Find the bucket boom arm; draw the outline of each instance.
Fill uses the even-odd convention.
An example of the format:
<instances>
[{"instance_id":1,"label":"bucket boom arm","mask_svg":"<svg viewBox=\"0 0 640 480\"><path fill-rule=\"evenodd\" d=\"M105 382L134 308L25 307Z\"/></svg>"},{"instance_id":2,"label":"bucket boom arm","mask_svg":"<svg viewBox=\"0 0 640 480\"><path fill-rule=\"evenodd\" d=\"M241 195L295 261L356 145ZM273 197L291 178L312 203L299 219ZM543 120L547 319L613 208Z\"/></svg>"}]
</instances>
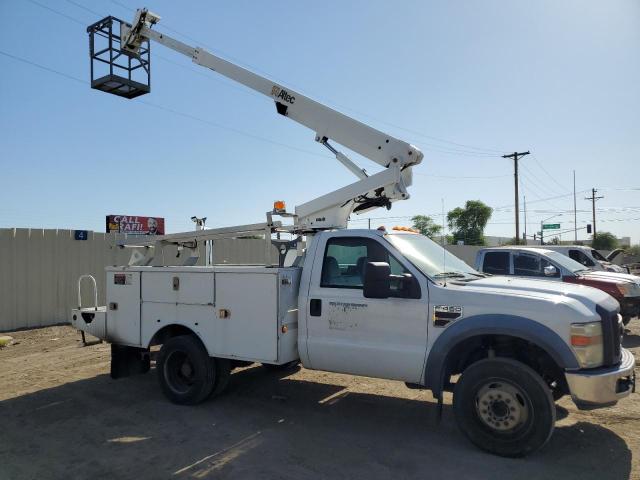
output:
<instances>
[{"instance_id":1,"label":"bucket boom arm","mask_svg":"<svg viewBox=\"0 0 640 480\"><path fill-rule=\"evenodd\" d=\"M358 181L296 207L296 230L307 231L332 228L346 228L349 215L353 212L360 213L379 207L390 207L392 202L410 198L406 188L412 183L411 167L420 163L423 157L422 152L414 146L375 129L277 83L221 58L199 47L194 47L151 29L161 18L146 9L138 9L132 26L124 23L121 27L121 49L130 56L136 56L144 41L154 41L191 58L193 62L216 72L274 100L277 112L311 129L315 134L315 140L330 150L340 162L358 177ZM384 170L370 176L330 143L332 140L382 166Z\"/></svg>"}]
</instances>

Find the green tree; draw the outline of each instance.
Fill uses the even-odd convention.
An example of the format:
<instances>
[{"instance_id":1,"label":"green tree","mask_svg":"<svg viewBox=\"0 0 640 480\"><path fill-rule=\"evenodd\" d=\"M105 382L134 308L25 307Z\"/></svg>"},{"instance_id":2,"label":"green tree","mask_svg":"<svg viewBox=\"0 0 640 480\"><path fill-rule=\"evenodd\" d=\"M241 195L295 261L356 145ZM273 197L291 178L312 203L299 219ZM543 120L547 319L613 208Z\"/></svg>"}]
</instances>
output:
<instances>
[{"instance_id":1,"label":"green tree","mask_svg":"<svg viewBox=\"0 0 640 480\"><path fill-rule=\"evenodd\" d=\"M422 215L417 215L411 218L413 228L418 230L422 234L430 238L432 238L441 233L442 227L434 222L432 218L428 216Z\"/></svg>"},{"instance_id":2,"label":"green tree","mask_svg":"<svg viewBox=\"0 0 640 480\"><path fill-rule=\"evenodd\" d=\"M493 209L482 202L478 200L468 200L464 208L458 207L448 212L447 219L449 227L453 232L454 242L462 240L466 245L484 245L484 230L492 214Z\"/></svg>"},{"instance_id":3,"label":"green tree","mask_svg":"<svg viewBox=\"0 0 640 480\"><path fill-rule=\"evenodd\" d=\"M599 250L613 250L618 246L618 241L616 237L612 233L608 232L598 232L594 237L592 244L592 248Z\"/></svg>"},{"instance_id":4,"label":"green tree","mask_svg":"<svg viewBox=\"0 0 640 480\"><path fill-rule=\"evenodd\" d=\"M625 252L626 254L631 256L640 257L640 244L637 244L632 246L628 247Z\"/></svg>"}]
</instances>

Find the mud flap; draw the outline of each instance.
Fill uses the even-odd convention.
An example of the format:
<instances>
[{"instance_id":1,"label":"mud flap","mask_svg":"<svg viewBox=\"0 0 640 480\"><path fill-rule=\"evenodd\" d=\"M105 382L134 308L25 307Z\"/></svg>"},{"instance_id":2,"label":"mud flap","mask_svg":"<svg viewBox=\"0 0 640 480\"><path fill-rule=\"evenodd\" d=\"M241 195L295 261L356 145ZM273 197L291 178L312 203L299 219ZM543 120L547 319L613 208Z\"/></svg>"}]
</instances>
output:
<instances>
[{"instance_id":1,"label":"mud flap","mask_svg":"<svg viewBox=\"0 0 640 480\"><path fill-rule=\"evenodd\" d=\"M150 368L150 355L147 349L119 345L111 344L111 369L110 374L111 378L115 379L127 377L133 375L147 373Z\"/></svg>"}]
</instances>

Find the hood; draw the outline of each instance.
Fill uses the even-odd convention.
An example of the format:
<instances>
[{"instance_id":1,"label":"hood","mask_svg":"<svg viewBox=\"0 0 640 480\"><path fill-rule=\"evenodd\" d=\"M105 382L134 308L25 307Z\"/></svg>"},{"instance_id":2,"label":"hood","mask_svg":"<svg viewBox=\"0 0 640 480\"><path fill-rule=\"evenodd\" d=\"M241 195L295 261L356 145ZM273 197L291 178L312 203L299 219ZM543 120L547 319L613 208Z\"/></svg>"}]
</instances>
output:
<instances>
[{"instance_id":1,"label":"hood","mask_svg":"<svg viewBox=\"0 0 640 480\"><path fill-rule=\"evenodd\" d=\"M495 291L496 293L518 295L522 296L544 298L557 303L562 301L562 297L574 299L584 304L589 305L600 304L612 309L617 307L617 303L610 295L603 291L588 286L547 280L527 279L512 277L495 276L481 279L468 283L468 288L478 288Z\"/></svg>"},{"instance_id":2,"label":"hood","mask_svg":"<svg viewBox=\"0 0 640 480\"><path fill-rule=\"evenodd\" d=\"M604 270L604 271L617 272L623 273L625 272L624 268L618 265L616 265L612 263L611 262L598 260L599 261L597 261Z\"/></svg>"},{"instance_id":3,"label":"hood","mask_svg":"<svg viewBox=\"0 0 640 480\"><path fill-rule=\"evenodd\" d=\"M584 272L579 272L578 275L586 277L595 277L604 279L613 280L620 282L631 282L636 284L640 286L640 277L638 276L625 273L612 272L606 271L588 271Z\"/></svg>"}]
</instances>

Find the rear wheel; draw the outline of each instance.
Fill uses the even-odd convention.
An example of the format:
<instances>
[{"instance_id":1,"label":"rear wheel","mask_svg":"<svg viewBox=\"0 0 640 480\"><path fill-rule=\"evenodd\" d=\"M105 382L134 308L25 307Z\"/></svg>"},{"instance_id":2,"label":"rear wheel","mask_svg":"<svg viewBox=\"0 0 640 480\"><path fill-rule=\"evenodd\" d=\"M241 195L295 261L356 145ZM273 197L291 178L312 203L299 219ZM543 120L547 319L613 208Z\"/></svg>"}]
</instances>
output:
<instances>
[{"instance_id":1,"label":"rear wheel","mask_svg":"<svg viewBox=\"0 0 640 480\"><path fill-rule=\"evenodd\" d=\"M550 389L539 375L531 368L517 361L506 358L494 358L479 361L468 367L457 382L454 391L453 405L457 423L465 435L478 447L491 453L508 457L524 456L542 447L549 439L554 429L555 421L555 406Z\"/></svg>"},{"instance_id":2,"label":"rear wheel","mask_svg":"<svg viewBox=\"0 0 640 480\"><path fill-rule=\"evenodd\" d=\"M216 368L203 345L194 335L184 335L171 338L163 344L158 356L157 367L159 383L164 393L173 403L187 405L195 405L206 399L214 389L216 378Z\"/></svg>"}]
</instances>

